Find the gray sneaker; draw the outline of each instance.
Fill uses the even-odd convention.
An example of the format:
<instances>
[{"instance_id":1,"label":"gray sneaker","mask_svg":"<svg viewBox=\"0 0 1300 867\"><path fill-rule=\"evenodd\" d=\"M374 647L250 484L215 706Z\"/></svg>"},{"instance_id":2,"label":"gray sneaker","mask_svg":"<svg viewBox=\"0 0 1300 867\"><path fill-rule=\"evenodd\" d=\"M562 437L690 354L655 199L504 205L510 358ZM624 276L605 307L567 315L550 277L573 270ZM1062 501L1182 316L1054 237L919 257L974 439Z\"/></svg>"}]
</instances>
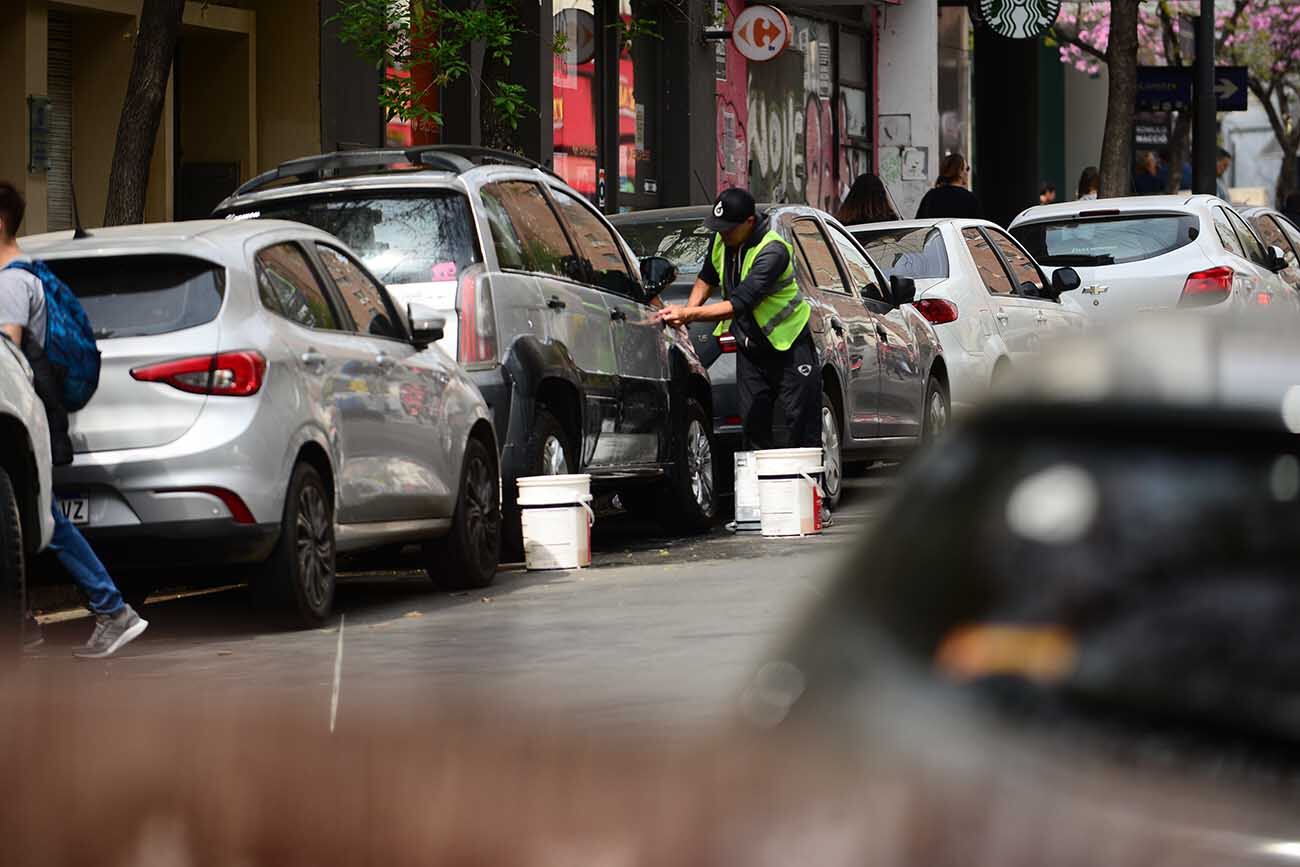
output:
<instances>
[{"instance_id":1,"label":"gray sneaker","mask_svg":"<svg viewBox=\"0 0 1300 867\"><path fill-rule=\"evenodd\" d=\"M100 659L109 657L142 634L148 626L148 622L143 619L127 604L114 615L96 615L97 624L91 638L84 647L74 652L75 656L85 659Z\"/></svg>"}]
</instances>

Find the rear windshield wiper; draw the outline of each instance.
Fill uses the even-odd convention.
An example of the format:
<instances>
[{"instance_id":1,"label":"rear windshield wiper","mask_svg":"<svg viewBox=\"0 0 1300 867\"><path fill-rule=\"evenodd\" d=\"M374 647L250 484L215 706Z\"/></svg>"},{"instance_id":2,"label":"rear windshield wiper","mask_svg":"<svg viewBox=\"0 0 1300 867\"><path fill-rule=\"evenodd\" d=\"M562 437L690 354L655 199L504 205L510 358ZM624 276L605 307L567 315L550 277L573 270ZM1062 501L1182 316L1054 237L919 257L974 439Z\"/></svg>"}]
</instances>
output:
<instances>
[{"instance_id":1,"label":"rear windshield wiper","mask_svg":"<svg viewBox=\"0 0 1300 867\"><path fill-rule=\"evenodd\" d=\"M1080 254L1070 254L1066 255L1055 255L1045 257L1041 260L1043 264L1062 266L1080 265L1085 266L1099 266L1115 264L1114 256L1107 254L1098 255Z\"/></svg>"}]
</instances>

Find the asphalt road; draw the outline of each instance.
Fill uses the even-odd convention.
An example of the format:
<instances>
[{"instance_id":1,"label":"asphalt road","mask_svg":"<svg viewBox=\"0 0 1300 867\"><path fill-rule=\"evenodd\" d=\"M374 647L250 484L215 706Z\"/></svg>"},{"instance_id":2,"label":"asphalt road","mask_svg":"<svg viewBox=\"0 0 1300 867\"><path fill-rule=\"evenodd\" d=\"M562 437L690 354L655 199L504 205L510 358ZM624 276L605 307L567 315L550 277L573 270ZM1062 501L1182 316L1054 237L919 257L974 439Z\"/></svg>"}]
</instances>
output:
<instances>
[{"instance_id":1,"label":"asphalt road","mask_svg":"<svg viewBox=\"0 0 1300 867\"><path fill-rule=\"evenodd\" d=\"M318 630L278 631L252 614L245 587L176 599L151 599L141 613L152 622L148 633L113 659L94 663L72 659L70 651L90 633L89 619L66 619L46 624L46 646L22 664L25 675L118 683L133 695L142 690L199 689L207 699L266 693L299 707L318 707L322 720L402 696L433 703L469 700L573 714L595 721L721 722L731 713L736 692L761 652L793 625L855 551L865 529L885 502L893 478L877 470L849 480L833 526L821 537L778 539L731 535L721 528L706 536L686 539L659 538L654 527L619 518L598 522L591 569L529 573L517 567L503 571L488 590L457 594L437 592L420 572L350 575L340 584L336 606L339 622Z\"/></svg>"}]
</instances>

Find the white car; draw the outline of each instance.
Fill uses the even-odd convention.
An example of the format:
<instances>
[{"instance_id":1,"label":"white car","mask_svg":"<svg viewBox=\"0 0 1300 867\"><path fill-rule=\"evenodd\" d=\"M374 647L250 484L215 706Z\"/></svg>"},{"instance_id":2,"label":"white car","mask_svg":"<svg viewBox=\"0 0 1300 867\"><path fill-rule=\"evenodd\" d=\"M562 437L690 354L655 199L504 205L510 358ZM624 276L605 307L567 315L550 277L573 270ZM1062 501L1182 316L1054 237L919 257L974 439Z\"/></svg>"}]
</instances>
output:
<instances>
[{"instance_id":1,"label":"white car","mask_svg":"<svg viewBox=\"0 0 1300 867\"><path fill-rule=\"evenodd\" d=\"M1019 215L1011 224L1011 232L1044 267L1073 266L1082 279L1082 287L1064 298L1098 321L1129 318L1134 314L1193 308L1212 313L1300 314L1300 297L1278 275L1287 267L1282 249L1266 246L1230 205L1212 195L1117 198L1031 207Z\"/></svg>"},{"instance_id":2,"label":"white car","mask_svg":"<svg viewBox=\"0 0 1300 867\"><path fill-rule=\"evenodd\" d=\"M1077 287L1076 276L1064 268L1054 280L1049 280L1031 257L1008 233L989 221L969 219L938 219L866 224L849 228L888 277L911 278L915 283L917 309L936 327L948 368L951 407L957 416L981 401L994 380L1032 359L1046 342L1083 327L1084 316L1058 301L1062 291Z\"/></svg>"},{"instance_id":3,"label":"white car","mask_svg":"<svg viewBox=\"0 0 1300 867\"><path fill-rule=\"evenodd\" d=\"M23 600L27 558L44 549L50 542L53 532L50 436L44 407L33 389L31 368L19 349L7 337L0 337L0 618L0 636L7 636L16 629L24 612Z\"/></svg>"}]
</instances>

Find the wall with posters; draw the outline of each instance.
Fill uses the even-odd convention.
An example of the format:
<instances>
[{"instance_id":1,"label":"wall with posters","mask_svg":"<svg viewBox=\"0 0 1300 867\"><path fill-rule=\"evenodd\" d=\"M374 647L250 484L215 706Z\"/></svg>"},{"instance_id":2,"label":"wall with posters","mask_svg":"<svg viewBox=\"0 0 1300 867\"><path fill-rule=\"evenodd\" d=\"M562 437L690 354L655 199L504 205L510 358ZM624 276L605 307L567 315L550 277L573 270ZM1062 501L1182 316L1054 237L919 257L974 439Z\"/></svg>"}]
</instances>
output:
<instances>
[{"instance_id":1,"label":"wall with posters","mask_svg":"<svg viewBox=\"0 0 1300 867\"><path fill-rule=\"evenodd\" d=\"M903 219L914 218L921 198L932 185L944 154L940 151L938 11L937 0L909 0L901 6L883 7L879 13L879 69L880 75L878 133L876 140L879 174L889 190ZM960 10L956 13L964 18L965 12Z\"/></svg>"}]
</instances>

